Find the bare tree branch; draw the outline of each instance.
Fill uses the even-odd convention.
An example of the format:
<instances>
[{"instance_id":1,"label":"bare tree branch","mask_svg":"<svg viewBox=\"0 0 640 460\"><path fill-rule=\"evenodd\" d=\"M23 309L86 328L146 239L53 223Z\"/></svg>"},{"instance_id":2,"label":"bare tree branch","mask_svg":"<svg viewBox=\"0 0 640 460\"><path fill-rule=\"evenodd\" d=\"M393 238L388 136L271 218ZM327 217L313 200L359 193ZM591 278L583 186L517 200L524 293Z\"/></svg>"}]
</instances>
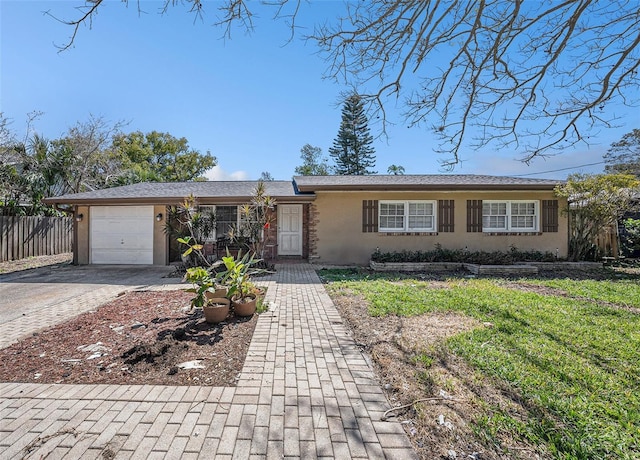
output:
<instances>
[{"instance_id":1,"label":"bare tree branch","mask_svg":"<svg viewBox=\"0 0 640 460\"><path fill-rule=\"evenodd\" d=\"M517 151L523 161L556 153L569 146L588 142L600 128L613 126L618 120L609 107L616 101L634 107L640 105L640 9L636 0L599 1L594 0L531 1L515 0L372 0L345 3L345 14L328 25L320 25L306 38L316 42L328 63L326 76L357 90L374 115L381 117L382 133L390 121L385 106L399 100L403 102L408 126L427 126L437 136L444 167L455 167L466 149L496 148ZM275 12L274 17L284 19L295 35L298 16L302 14L303 0L223 0L215 5L221 17L216 24L225 28L225 37L230 37L232 26L239 25L248 31L252 31L255 4L271 6ZM66 49L75 41L80 23L89 24L103 0L86 0L78 20L66 21L74 30ZM190 4L192 13L202 15L204 0L164 0L163 11L179 3Z\"/></svg>"}]
</instances>

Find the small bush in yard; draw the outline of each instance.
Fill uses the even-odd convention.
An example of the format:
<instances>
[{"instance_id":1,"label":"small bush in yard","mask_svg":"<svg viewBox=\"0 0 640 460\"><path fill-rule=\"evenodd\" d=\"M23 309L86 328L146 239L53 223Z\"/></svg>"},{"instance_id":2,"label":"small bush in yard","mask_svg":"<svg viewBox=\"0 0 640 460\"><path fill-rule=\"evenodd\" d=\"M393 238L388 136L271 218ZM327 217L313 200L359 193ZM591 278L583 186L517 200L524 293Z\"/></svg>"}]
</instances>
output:
<instances>
[{"instance_id":1,"label":"small bush in yard","mask_svg":"<svg viewBox=\"0 0 640 460\"><path fill-rule=\"evenodd\" d=\"M623 231L621 235L622 244L624 253L627 257L640 256L640 219L635 219L629 218L624 221Z\"/></svg>"}]
</instances>

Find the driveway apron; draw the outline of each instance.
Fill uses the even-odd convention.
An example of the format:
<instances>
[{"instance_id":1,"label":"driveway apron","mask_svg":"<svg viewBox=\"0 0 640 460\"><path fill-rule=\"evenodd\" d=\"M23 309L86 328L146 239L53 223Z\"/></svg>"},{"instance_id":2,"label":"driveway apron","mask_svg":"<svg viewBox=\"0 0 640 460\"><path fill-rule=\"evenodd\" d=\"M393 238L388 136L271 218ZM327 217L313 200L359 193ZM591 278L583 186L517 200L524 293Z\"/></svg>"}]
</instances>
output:
<instances>
[{"instance_id":1,"label":"driveway apron","mask_svg":"<svg viewBox=\"0 0 640 460\"><path fill-rule=\"evenodd\" d=\"M24 336L67 320L109 301L128 290L145 289L151 286L174 285L180 282L180 278L162 278L172 271L172 267L162 266L121 266L117 265L99 266L75 266L67 265L46 267L3 275L0 275L0 322L2 329L0 336L0 348L8 346Z\"/></svg>"},{"instance_id":2,"label":"driveway apron","mask_svg":"<svg viewBox=\"0 0 640 460\"><path fill-rule=\"evenodd\" d=\"M245 363L236 387L183 387L119 385L54 385L0 382L0 459L27 458L207 459L282 458L365 458L412 459L417 458L401 425L394 421L379 421L384 412L390 407L365 357L357 347L313 268L306 264L278 265L276 274L260 282L268 288L266 296L270 309L259 317ZM0 326L0 336L4 336L7 327L4 322Z\"/></svg>"}]
</instances>

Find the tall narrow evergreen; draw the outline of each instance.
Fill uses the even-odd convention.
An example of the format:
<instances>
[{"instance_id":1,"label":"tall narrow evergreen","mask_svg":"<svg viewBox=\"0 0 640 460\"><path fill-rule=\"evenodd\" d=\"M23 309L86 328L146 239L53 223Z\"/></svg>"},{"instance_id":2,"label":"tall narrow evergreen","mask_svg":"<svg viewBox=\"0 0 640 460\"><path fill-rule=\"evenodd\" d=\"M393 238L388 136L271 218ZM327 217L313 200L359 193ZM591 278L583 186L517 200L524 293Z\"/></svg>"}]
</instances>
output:
<instances>
[{"instance_id":1,"label":"tall narrow evergreen","mask_svg":"<svg viewBox=\"0 0 640 460\"><path fill-rule=\"evenodd\" d=\"M375 150L372 146L373 139L369 131L367 118L364 112L364 105L359 95L353 94L346 99L342 111L342 118L338 134L328 152L335 162L335 173L339 175L363 175L376 174L376 171L369 169L375 167Z\"/></svg>"}]
</instances>

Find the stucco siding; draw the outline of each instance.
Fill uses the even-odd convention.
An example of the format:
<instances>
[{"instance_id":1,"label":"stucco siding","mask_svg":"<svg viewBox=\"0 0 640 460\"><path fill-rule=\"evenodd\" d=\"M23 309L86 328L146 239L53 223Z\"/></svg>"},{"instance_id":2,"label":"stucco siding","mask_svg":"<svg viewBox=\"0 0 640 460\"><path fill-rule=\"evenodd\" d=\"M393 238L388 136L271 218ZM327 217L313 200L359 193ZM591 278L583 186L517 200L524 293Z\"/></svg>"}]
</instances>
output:
<instances>
[{"instance_id":1,"label":"stucco siding","mask_svg":"<svg viewBox=\"0 0 640 460\"><path fill-rule=\"evenodd\" d=\"M158 220L154 218L153 236L154 240L153 245L153 265L167 265L169 262L169 244L168 237L164 230L167 216L167 211L166 206L156 205L154 208L153 216L157 216L162 213L162 219L158 221Z\"/></svg>"},{"instance_id":2,"label":"stucco siding","mask_svg":"<svg viewBox=\"0 0 640 460\"><path fill-rule=\"evenodd\" d=\"M76 252L74 255L74 263L81 265L89 264L89 250L90 240L89 235L90 207L86 206L77 206L75 216L82 215L82 221L76 221Z\"/></svg>"},{"instance_id":3,"label":"stucco siding","mask_svg":"<svg viewBox=\"0 0 640 460\"><path fill-rule=\"evenodd\" d=\"M557 199L551 191L532 192L528 191L504 191L496 192L486 191L468 192L317 192L314 205L316 214L314 221L317 243L314 251L310 256L312 261L330 264L355 264L366 265L372 253L378 248L382 251L421 250L433 250L438 243L444 248L454 249L467 247L471 251L480 250L489 251L500 250L505 251L514 246L521 250L558 251L559 257L566 257L568 249L567 218L559 211L557 232L526 234L527 235L475 233L467 232L467 200L548 200ZM454 232L435 232L421 235L409 234L392 235L382 232L362 232L362 200L454 200ZM566 201L559 200L560 210L566 207Z\"/></svg>"}]
</instances>

